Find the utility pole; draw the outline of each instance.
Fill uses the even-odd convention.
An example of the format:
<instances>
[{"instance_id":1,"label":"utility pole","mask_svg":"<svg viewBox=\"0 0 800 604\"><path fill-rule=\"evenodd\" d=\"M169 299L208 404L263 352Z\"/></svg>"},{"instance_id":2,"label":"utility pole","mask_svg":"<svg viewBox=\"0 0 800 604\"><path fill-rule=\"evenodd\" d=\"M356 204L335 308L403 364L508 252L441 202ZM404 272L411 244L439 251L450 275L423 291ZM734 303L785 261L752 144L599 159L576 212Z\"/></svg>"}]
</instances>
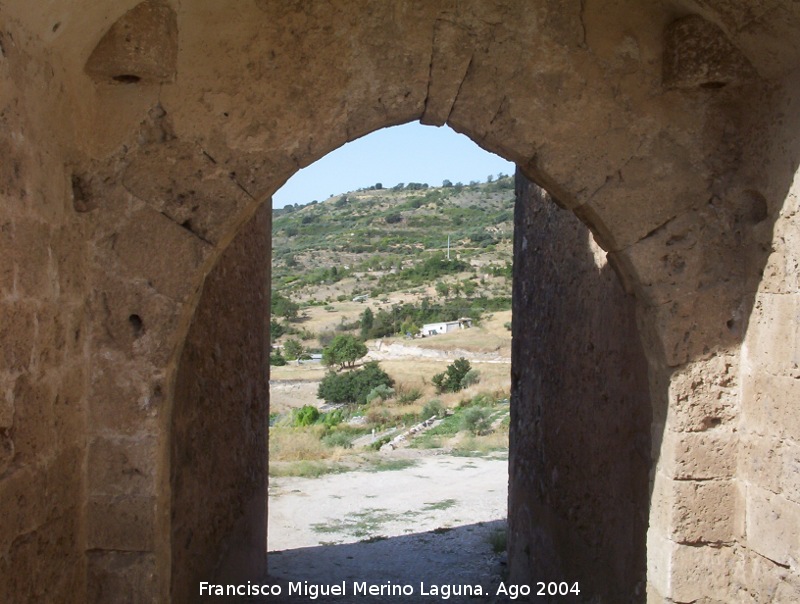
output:
<instances>
[{"instance_id":1,"label":"utility pole","mask_svg":"<svg viewBox=\"0 0 800 604\"><path fill-rule=\"evenodd\" d=\"M448 235L447 248L447 259L449 262L450 258L450 235Z\"/></svg>"}]
</instances>

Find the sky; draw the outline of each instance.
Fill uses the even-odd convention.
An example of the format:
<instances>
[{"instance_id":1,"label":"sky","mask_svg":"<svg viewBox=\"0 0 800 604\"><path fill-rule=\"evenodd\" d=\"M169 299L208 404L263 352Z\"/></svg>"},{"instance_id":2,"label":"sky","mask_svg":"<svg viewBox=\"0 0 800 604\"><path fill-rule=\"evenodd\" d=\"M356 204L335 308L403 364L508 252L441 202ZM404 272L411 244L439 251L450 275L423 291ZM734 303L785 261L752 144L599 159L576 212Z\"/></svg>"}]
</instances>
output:
<instances>
[{"instance_id":1,"label":"sky","mask_svg":"<svg viewBox=\"0 0 800 604\"><path fill-rule=\"evenodd\" d=\"M514 165L498 156L483 150L468 138L447 127L422 126L418 122L377 131L343 146L295 174L273 195L273 207L279 208L296 203L304 205L314 200L322 201L332 196L381 183L387 189L399 183L417 182L439 187L445 179L466 184L474 180L484 183L490 174L496 177L498 173L513 174Z\"/></svg>"}]
</instances>

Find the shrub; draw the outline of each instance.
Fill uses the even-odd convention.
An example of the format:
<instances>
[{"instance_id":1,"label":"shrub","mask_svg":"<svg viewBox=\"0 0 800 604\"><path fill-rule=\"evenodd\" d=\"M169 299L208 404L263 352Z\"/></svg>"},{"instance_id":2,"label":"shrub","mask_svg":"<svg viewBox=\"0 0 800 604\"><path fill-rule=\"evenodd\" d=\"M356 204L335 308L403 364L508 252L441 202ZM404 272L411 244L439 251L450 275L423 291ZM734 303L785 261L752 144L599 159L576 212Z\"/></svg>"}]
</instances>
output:
<instances>
[{"instance_id":1,"label":"shrub","mask_svg":"<svg viewBox=\"0 0 800 604\"><path fill-rule=\"evenodd\" d=\"M386 408L370 408L366 414L366 420L368 424L373 424L379 426L383 426L391 421L391 415Z\"/></svg>"},{"instance_id":2,"label":"shrub","mask_svg":"<svg viewBox=\"0 0 800 604\"><path fill-rule=\"evenodd\" d=\"M337 409L324 414L323 413L322 420L323 423L326 427L331 428L341 423L344 419L342 411Z\"/></svg>"},{"instance_id":3,"label":"shrub","mask_svg":"<svg viewBox=\"0 0 800 604\"><path fill-rule=\"evenodd\" d=\"M432 417L443 418L446 414L446 409L440 399L433 399L426 403L421 412L421 419L426 420Z\"/></svg>"},{"instance_id":4,"label":"shrub","mask_svg":"<svg viewBox=\"0 0 800 604\"><path fill-rule=\"evenodd\" d=\"M448 366L445 372L433 376L432 381L438 393L447 392L458 392L463 388L462 381L472 368L469 362L463 357L456 360Z\"/></svg>"},{"instance_id":5,"label":"shrub","mask_svg":"<svg viewBox=\"0 0 800 604\"><path fill-rule=\"evenodd\" d=\"M460 384L461 389L465 389L480 382L480 374L478 370L474 369L470 369L462 378Z\"/></svg>"},{"instance_id":6,"label":"shrub","mask_svg":"<svg viewBox=\"0 0 800 604\"><path fill-rule=\"evenodd\" d=\"M462 429L467 430L474 435L480 435L488 432L491 427L490 411L481 407L470 407L463 413L462 420Z\"/></svg>"},{"instance_id":7,"label":"shrub","mask_svg":"<svg viewBox=\"0 0 800 604\"><path fill-rule=\"evenodd\" d=\"M388 443L392 440L392 436L386 435L376 440L368 445L368 448L372 450L379 450L384 445Z\"/></svg>"},{"instance_id":8,"label":"shrub","mask_svg":"<svg viewBox=\"0 0 800 604\"><path fill-rule=\"evenodd\" d=\"M422 395L422 391L418 388L404 389L406 388L398 388L398 393L397 402L402 405L409 404L413 403L420 399Z\"/></svg>"},{"instance_id":9,"label":"shrub","mask_svg":"<svg viewBox=\"0 0 800 604\"><path fill-rule=\"evenodd\" d=\"M293 425L297 427L303 427L313 425L320 418L320 411L315 407L310 405L306 405L299 409L295 409L293 413Z\"/></svg>"},{"instance_id":10,"label":"shrub","mask_svg":"<svg viewBox=\"0 0 800 604\"><path fill-rule=\"evenodd\" d=\"M287 363L285 358L281 355L280 351L274 351L270 356L270 366L285 366Z\"/></svg>"},{"instance_id":11,"label":"shrub","mask_svg":"<svg viewBox=\"0 0 800 604\"><path fill-rule=\"evenodd\" d=\"M322 437L322 443L329 447L341 447L347 449L353 448L352 440L352 436L344 432L337 431Z\"/></svg>"},{"instance_id":12,"label":"shrub","mask_svg":"<svg viewBox=\"0 0 800 604\"><path fill-rule=\"evenodd\" d=\"M366 398L366 402L369 403L379 398L380 400L384 401L392 397L395 393L394 389L384 384L380 384L374 388L367 394Z\"/></svg>"},{"instance_id":13,"label":"shrub","mask_svg":"<svg viewBox=\"0 0 800 604\"><path fill-rule=\"evenodd\" d=\"M283 351L287 360L293 360L301 358L305 351L303 346L296 340L291 338L286 340L283 347Z\"/></svg>"},{"instance_id":14,"label":"shrub","mask_svg":"<svg viewBox=\"0 0 800 604\"><path fill-rule=\"evenodd\" d=\"M324 400L336 403L366 403L367 396L373 388L382 384L390 387L394 385L394 381L382 370L376 360L365 364L362 369L340 374L331 372L324 377L318 388L317 395Z\"/></svg>"}]
</instances>

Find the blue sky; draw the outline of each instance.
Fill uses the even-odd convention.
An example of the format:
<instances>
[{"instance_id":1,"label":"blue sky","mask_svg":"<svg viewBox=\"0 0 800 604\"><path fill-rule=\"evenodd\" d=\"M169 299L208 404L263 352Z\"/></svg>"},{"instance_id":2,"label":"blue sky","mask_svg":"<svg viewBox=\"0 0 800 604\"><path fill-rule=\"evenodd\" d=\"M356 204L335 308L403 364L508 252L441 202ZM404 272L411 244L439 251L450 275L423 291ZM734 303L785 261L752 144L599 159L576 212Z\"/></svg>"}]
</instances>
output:
<instances>
[{"instance_id":1,"label":"blue sky","mask_svg":"<svg viewBox=\"0 0 800 604\"><path fill-rule=\"evenodd\" d=\"M440 187L445 178L453 182L485 181L488 175L513 174L513 164L483 150L469 139L446 126L441 128L412 123L378 131L343 146L295 174L273 197L273 206L277 208L293 203L306 204L313 200L323 201L331 196L380 183L387 189L399 183L418 182Z\"/></svg>"}]
</instances>

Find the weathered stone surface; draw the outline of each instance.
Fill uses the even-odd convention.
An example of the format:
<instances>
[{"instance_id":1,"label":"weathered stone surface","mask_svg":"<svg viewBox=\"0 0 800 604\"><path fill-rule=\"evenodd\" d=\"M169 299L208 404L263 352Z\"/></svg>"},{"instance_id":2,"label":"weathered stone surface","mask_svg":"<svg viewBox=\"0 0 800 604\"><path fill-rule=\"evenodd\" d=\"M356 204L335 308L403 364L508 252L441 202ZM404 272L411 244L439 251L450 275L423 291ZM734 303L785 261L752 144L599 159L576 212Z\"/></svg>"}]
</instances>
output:
<instances>
[{"instance_id":1,"label":"weathered stone surface","mask_svg":"<svg viewBox=\"0 0 800 604\"><path fill-rule=\"evenodd\" d=\"M664 67L664 81L667 86L679 88L717 88L752 77L754 71L745 57L728 39L718 26L707 21L698 15L691 15L677 20L668 26L665 36Z\"/></svg>"},{"instance_id":2,"label":"weathered stone surface","mask_svg":"<svg viewBox=\"0 0 800 604\"><path fill-rule=\"evenodd\" d=\"M750 484L746 493L747 543L759 554L783 566L795 566L800 558L800 503L793 502L780 495L776 495Z\"/></svg>"},{"instance_id":3,"label":"weathered stone surface","mask_svg":"<svg viewBox=\"0 0 800 604\"><path fill-rule=\"evenodd\" d=\"M671 527L671 538L678 543L696 544L705 543L732 543L742 536L743 513L742 496L736 483L732 481L709 480L707 481L676 481L672 483L673 493Z\"/></svg>"},{"instance_id":4,"label":"weathered stone surface","mask_svg":"<svg viewBox=\"0 0 800 604\"><path fill-rule=\"evenodd\" d=\"M176 601L190 601L195 593L197 583L229 574L231 561L220 559L220 552L230 552L239 567L238 574L256 576L263 571L266 533L266 426L268 422L268 397L269 241L264 235L270 232L271 208L266 204L243 229L226 251L204 284L203 295L194 317L180 361L171 425L171 479L172 565L174 571L171 597ZM207 451L218 447L222 455L208 456Z\"/></svg>"},{"instance_id":5,"label":"weathered stone surface","mask_svg":"<svg viewBox=\"0 0 800 604\"><path fill-rule=\"evenodd\" d=\"M114 23L98 44L87 61L86 71L98 80L102 78L121 83L136 83L140 81L159 83L173 81L176 75L178 46L178 35L177 16L168 3L160 0L146 0L129 11Z\"/></svg>"},{"instance_id":6,"label":"weathered stone surface","mask_svg":"<svg viewBox=\"0 0 800 604\"><path fill-rule=\"evenodd\" d=\"M247 452L264 445L256 438L242 440L242 458L230 461L221 438L203 457L195 485L179 485L178 459L197 457L181 429L210 427L177 403L178 366L214 375L200 349L188 365L178 360L203 337L187 339L196 309L225 307L223 295L204 299L204 281L219 279L208 291L237 290L247 278L239 271L213 268L261 203L294 172L341 145L376 129L418 119L451 126L513 162L587 223L636 302L642 356L649 361L649 389L642 408L615 391L640 383L626 356L638 330L609 333L618 309L578 285L580 276L600 287L614 277L581 252L576 258L546 240L553 280L542 291L565 287L575 295L552 298L541 315L531 312L515 333L515 346L531 346L537 332L551 337L539 358L514 366L516 380L559 401L573 391L570 423L547 405L514 412L517 429L512 457L511 569L524 574L535 568L582 568L611 600L797 602L797 554L790 527L798 497L797 328L798 200L800 13L789 0L655 2L449 2L349 0L335 3L106 1L54 0L44 12L21 0L6 0L0 9L0 463L0 544L0 601L166 602L215 559L217 544L231 544L233 554L258 550L245 528L260 526L258 482L263 470ZM173 506L208 492L210 467L236 467L247 479L219 491L225 524L207 532L202 517L169 518ZM722 516L738 487L748 493L748 531L730 533ZM155 457L86 446L142 436L159 443ZM251 358L236 374L237 383L260 383L262 369ZM735 539L726 547L676 546L670 536L682 539ZM211 379L196 383L189 400L210 400L220 385ZM601 386L583 389L567 368L596 377ZM152 513L135 507L139 488L156 498ZM656 498L663 487L677 505L665 516ZM634 413L652 413L651 447L638 422L648 420ZM187 527L198 527L191 550L182 550ZM147 551L89 550L88 537L100 548L139 547ZM648 594L641 588L647 531ZM558 327L588 330L572 339L559 336ZM233 303L234 333L248 324ZM210 338L217 332L202 318L194 326ZM105 517L87 513L90 501L108 511ZM619 487L605 500L603 477ZM653 497L648 500L647 470L654 476Z\"/></svg>"},{"instance_id":7,"label":"weathered stone surface","mask_svg":"<svg viewBox=\"0 0 800 604\"><path fill-rule=\"evenodd\" d=\"M103 494L109 496L129 495L136 496L155 496L154 487L151 477L156 473L156 445L155 438L146 435L135 437L128 436L112 438L98 436L90 443L87 469L93 494L98 495Z\"/></svg>"},{"instance_id":8,"label":"weathered stone surface","mask_svg":"<svg viewBox=\"0 0 800 604\"><path fill-rule=\"evenodd\" d=\"M647 367L636 330L632 298L627 297L587 229L566 211L558 208L544 191L519 176L515 224L514 337L512 347L512 447L517 453L510 462L509 523L512 579L532 583L536 577L573 577L594 594L611 602L644 592L645 542L646 518L642 512L648 491L650 405L646 374ZM569 262L556 262L555 258L569 258Z\"/></svg>"},{"instance_id":9,"label":"weathered stone surface","mask_svg":"<svg viewBox=\"0 0 800 604\"><path fill-rule=\"evenodd\" d=\"M126 494L124 497L92 495L89 500L87 513L93 520L89 525L89 533L86 541L89 549L100 550L142 552L151 550L155 542L155 497Z\"/></svg>"},{"instance_id":10,"label":"weathered stone surface","mask_svg":"<svg viewBox=\"0 0 800 604\"><path fill-rule=\"evenodd\" d=\"M158 601L157 567L155 557L151 554L140 552L114 552L89 552L88 557L88 568L87 577L89 601L100 602L114 602L124 598L132 604L141 604Z\"/></svg>"},{"instance_id":11,"label":"weathered stone surface","mask_svg":"<svg viewBox=\"0 0 800 604\"><path fill-rule=\"evenodd\" d=\"M737 448L740 440L735 433L718 431L694 432L674 432L669 430L664 432L661 450L664 455L662 470L675 480L687 480L728 479L733 478L737 470Z\"/></svg>"}]
</instances>

